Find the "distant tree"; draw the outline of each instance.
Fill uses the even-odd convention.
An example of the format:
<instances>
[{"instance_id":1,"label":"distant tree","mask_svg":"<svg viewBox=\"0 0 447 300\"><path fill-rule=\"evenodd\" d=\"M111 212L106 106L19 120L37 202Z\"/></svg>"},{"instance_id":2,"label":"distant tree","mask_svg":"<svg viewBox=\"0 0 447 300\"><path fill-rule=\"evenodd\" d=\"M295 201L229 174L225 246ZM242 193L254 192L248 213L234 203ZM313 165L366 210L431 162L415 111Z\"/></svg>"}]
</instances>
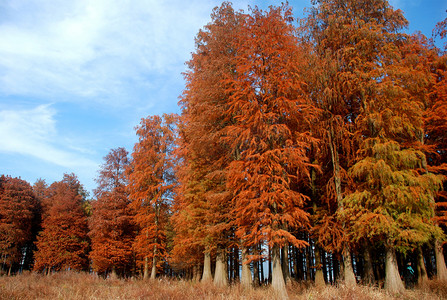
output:
<instances>
[{"instance_id":1,"label":"distant tree","mask_svg":"<svg viewBox=\"0 0 447 300\"><path fill-rule=\"evenodd\" d=\"M92 202L92 214L89 221L91 244L92 250L90 254L93 269L99 273L106 274L110 272L114 278L117 272L122 275L129 270L130 264L132 257L132 245L134 234L134 229L132 217L130 212L128 195L125 189L127 184L127 180L125 176L125 171L130 163L128 159L128 152L123 148L117 148L110 151L108 155L104 157L105 163L102 165L97 179L98 187L95 191L97 200Z\"/></svg>"},{"instance_id":2,"label":"distant tree","mask_svg":"<svg viewBox=\"0 0 447 300\"><path fill-rule=\"evenodd\" d=\"M86 214L83 208L86 192L74 174L65 174L63 180L58 182L54 182L48 189L47 197L43 203L43 215L42 230L39 234L36 241L37 251L35 254L35 261L34 270L41 271L46 270L48 274L52 271L67 270L71 269L76 270L82 270L87 268L88 264L87 258L89 245L87 219Z\"/></svg>"},{"instance_id":3,"label":"distant tree","mask_svg":"<svg viewBox=\"0 0 447 300\"><path fill-rule=\"evenodd\" d=\"M1 175L0 180L0 251L2 267L7 268L10 275L14 264L18 264L22 262L26 255L24 251L25 247L33 238L32 233L32 229L34 214L37 202L30 184L25 181L18 178L14 178L7 176Z\"/></svg>"},{"instance_id":4,"label":"distant tree","mask_svg":"<svg viewBox=\"0 0 447 300\"><path fill-rule=\"evenodd\" d=\"M134 219L138 230L133 246L139 260L144 266L143 278L149 278L149 260L152 260L152 268L150 278L155 279L158 266L166 255L166 232L169 210L169 205L172 199L172 193L174 185L172 152L174 145L175 135L174 128L177 116L164 114L163 117L155 116L150 116L141 120L140 125L136 128L136 132L139 137L139 142L135 144L132 160L129 170L127 191L131 201L130 206L133 210L135 215Z\"/></svg>"}]
</instances>

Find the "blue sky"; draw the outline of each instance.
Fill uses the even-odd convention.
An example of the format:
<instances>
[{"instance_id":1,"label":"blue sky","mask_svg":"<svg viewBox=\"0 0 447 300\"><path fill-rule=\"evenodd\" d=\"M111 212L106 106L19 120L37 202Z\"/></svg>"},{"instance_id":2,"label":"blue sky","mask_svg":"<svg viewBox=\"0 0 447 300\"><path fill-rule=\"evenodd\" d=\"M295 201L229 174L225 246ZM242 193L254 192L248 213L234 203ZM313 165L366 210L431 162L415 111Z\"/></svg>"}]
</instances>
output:
<instances>
[{"instance_id":1,"label":"blue sky","mask_svg":"<svg viewBox=\"0 0 447 300\"><path fill-rule=\"evenodd\" d=\"M176 0L161 1L153 0L0 0L0 173L23 178L32 184L40 177L50 183L61 179L64 173L74 172L89 192L96 187L94 179L103 160L111 148L125 147L130 153L136 140L134 128L144 116L180 111L176 104L184 86L181 72L185 71L185 64L194 48L194 38L200 28L209 22L212 8L219 5L222 1ZM447 0L392 0L391 5L404 11L406 18L410 21L409 32L420 31L429 37L436 23L446 18ZM233 1L235 9L246 9L248 5L265 7L282 1ZM301 16L304 7L310 7L310 0L289 1L297 16Z\"/></svg>"}]
</instances>

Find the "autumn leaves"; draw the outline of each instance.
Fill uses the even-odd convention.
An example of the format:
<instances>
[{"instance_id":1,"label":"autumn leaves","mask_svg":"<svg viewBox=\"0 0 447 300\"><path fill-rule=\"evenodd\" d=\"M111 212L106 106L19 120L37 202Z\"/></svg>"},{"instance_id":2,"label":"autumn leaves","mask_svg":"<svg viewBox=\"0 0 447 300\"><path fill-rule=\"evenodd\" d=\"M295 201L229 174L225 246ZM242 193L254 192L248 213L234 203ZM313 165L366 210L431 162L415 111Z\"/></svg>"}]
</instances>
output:
<instances>
[{"instance_id":1,"label":"autumn leaves","mask_svg":"<svg viewBox=\"0 0 447 300\"><path fill-rule=\"evenodd\" d=\"M117 275L140 274L145 278L154 278L159 273L200 278L222 285L239 278L246 288L259 283L259 261L267 260L272 267L268 276L279 297L286 298L285 282L305 269L307 279L320 276L322 262L317 260L311 268L310 261L323 259L322 253L329 253L345 265L339 277L334 269L325 271L352 284L356 284L351 253L361 254L363 267L364 282L375 282L373 267L385 272L385 287L398 293L402 289L395 252L407 254L444 240L445 212L445 194L442 190L446 158L446 57L424 37L400 33L407 22L400 11L394 10L386 1L336 0L318 0L297 27L289 6L272 7L266 12L254 7L247 12L235 11L228 2L213 10L212 19L196 36L196 47L185 74L186 86L180 101L181 115L148 116L135 130L139 138L130 157L123 148L113 149L106 157L98 178L98 188L90 210L75 178L68 177L50 186L45 195L42 232L38 235L35 270L79 269L87 263L88 237L91 241L90 264L96 273ZM313 256L298 259L298 252L310 247ZM32 209L32 200L19 200L24 211ZM2 242L2 249L13 260L13 248ZM436 259L443 262L442 254L437 246ZM442 278L443 271L441 262L438 272ZM90 230L87 237L87 213ZM54 243L54 235L63 238ZM2 183L12 180L4 177Z\"/></svg>"}]
</instances>

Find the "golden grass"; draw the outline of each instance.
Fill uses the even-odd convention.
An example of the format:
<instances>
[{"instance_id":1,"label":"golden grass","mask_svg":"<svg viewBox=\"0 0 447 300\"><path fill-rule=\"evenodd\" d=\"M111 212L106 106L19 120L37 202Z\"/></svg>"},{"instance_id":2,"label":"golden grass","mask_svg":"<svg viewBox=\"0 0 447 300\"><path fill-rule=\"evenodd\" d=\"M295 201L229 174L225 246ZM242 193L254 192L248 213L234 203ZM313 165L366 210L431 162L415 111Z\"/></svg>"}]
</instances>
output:
<instances>
[{"instance_id":1,"label":"golden grass","mask_svg":"<svg viewBox=\"0 0 447 300\"><path fill-rule=\"evenodd\" d=\"M95 299L197 299L275 299L275 294L269 287L263 287L246 291L239 285L235 285L225 288L219 288L210 284L198 283L161 278L154 281L147 281L131 279L121 280L106 280L90 274L70 272L61 272L49 276L33 273L28 273L11 277L4 276L0 277L0 299L70 299L74 300ZM431 281L420 289L406 291L404 295L391 295L380 289L373 287L358 286L350 288L342 285L337 287L329 286L319 289L303 283L294 283L288 285L288 292L291 299L413 299L418 300L447 299L446 283Z\"/></svg>"}]
</instances>

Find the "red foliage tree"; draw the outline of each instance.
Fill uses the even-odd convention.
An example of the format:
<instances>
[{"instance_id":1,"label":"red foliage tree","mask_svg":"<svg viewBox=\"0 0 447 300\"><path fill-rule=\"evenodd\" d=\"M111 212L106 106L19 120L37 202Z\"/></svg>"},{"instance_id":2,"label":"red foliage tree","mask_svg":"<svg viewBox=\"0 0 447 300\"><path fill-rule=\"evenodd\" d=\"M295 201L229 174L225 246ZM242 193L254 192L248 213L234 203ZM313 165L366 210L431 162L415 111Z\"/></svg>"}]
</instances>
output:
<instances>
[{"instance_id":1,"label":"red foliage tree","mask_svg":"<svg viewBox=\"0 0 447 300\"><path fill-rule=\"evenodd\" d=\"M285 5L265 12L255 8L246 17L233 47L237 50L234 73L226 77L227 91L229 95L229 112L234 119L234 123L224 128L229 137L232 152L237 156L229 165L228 186L234 194L234 217L238 235L246 246L251 247L263 240L267 240L272 249L273 270L272 285L279 292L285 292L283 275L280 264L280 250L287 242L299 247L305 247L307 243L297 238L291 233L299 228L307 228L309 224L308 213L304 211L305 203L309 200L308 196L293 187L309 184L311 166L307 154L312 138L308 132L315 113L314 109L303 90L303 82L300 76L301 54L292 22L291 8Z\"/></svg>"},{"instance_id":2,"label":"red foliage tree","mask_svg":"<svg viewBox=\"0 0 447 300\"><path fill-rule=\"evenodd\" d=\"M74 174L65 174L63 180L58 182L54 182L48 189L47 196L43 203L43 215L42 230L39 234L36 242L37 250L35 254L35 262L34 269L39 271L46 270L48 274L50 271L69 270L69 269L78 270L86 269L88 265L87 259L89 243L87 233L88 233L87 218L86 214L83 208L85 191Z\"/></svg>"},{"instance_id":3,"label":"red foliage tree","mask_svg":"<svg viewBox=\"0 0 447 300\"><path fill-rule=\"evenodd\" d=\"M0 251L3 268L7 268L10 275L13 265L22 262L26 253L24 253L25 245L32 240L32 222L34 217L34 213L37 202L30 184L23 180L2 175L0 178Z\"/></svg>"},{"instance_id":4,"label":"red foliage tree","mask_svg":"<svg viewBox=\"0 0 447 300\"><path fill-rule=\"evenodd\" d=\"M114 278L118 272L121 276L129 269L132 256L132 247L134 231L132 217L130 212L128 195L125 189L127 182L125 175L125 171L129 165L128 152L123 148L117 148L110 151L108 155L104 158L105 162L101 167L97 181L98 187L95 191L97 200L92 203L92 214L89 221L91 244L92 251L90 253L93 268L96 272L104 274L110 272Z\"/></svg>"},{"instance_id":5,"label":"red foliage tree","mask_svg":"<svg viewBox=\"0 0 447 300\"><path fill-rule=\"evenodd\" d=\"M168 219L168 212L169 204L172 198L172 191L174 186L172 150L173 151L175 136L174 127L176 119L175 115L165 115L163 117L155 116L144 118L136 129L139 140L135 145L128 177L129 182L127 189L131 202L130 206L135 214L134 220L138 227L138 231L134 242L134 246L139 262L144 264L144 278L148 278L149 272L149 260L152 260L151 280L156 277L157 268L166 256L166 231Z\"/></svg>"},{"instance_id":6,"label":"red foliage tree","mask_svg":"<svg viewBox=\"0 0 447 300\"><path fill-rule=\"evenodd\" d=\"M181 192L177 193L177 210L174 219L177 224L188 224L189 232L177 232L175 239L187 241L190 248L204 253L205 261L203 280L209 280L211 276L209 262L211 253L216 253L218 257L216 275L214 280L217 285L224 285L228 283L225 268L225 249L234 245L233 231L231 223L231 195L227 188L226 169L233 156L222 131L231 121L231 116L228 112L228 96L225 83L222 79L228 76L234 72L234 59L236 52L233 41L238 32L242 17L241 13L235 12L229 3L225 2L219 7L214 9L211 17L212 21L199 32L196 38L196 50L188 63L189 71L185 74L186 88L180 102L182 106L181 127L182 170L178 173ZM183 243L174 246L174 253L179 255L183 250Z\"/></svg>"},{"instance_id":7,"label":"red foliage tree","mask_svg":"<svg viewBox=\"0 0 447 300\"><path fill-rule=\"evenodd\" d=\"M436 211L435 222L447 233L447 43L444 43L444 50L435 49L437 54L436 58L432 62L431 67L433 82L429 100L426 107L425 118L425 139L428 169L434 173L443 175L444 179L443 188L436 194ZM437 260L437 275L439 279L447 280L447 272L443 250L443 241L435 241L435 252ZM447 18L437 24L434 33L444 39L447 32Z\"/></svg>"}]
</instances>

